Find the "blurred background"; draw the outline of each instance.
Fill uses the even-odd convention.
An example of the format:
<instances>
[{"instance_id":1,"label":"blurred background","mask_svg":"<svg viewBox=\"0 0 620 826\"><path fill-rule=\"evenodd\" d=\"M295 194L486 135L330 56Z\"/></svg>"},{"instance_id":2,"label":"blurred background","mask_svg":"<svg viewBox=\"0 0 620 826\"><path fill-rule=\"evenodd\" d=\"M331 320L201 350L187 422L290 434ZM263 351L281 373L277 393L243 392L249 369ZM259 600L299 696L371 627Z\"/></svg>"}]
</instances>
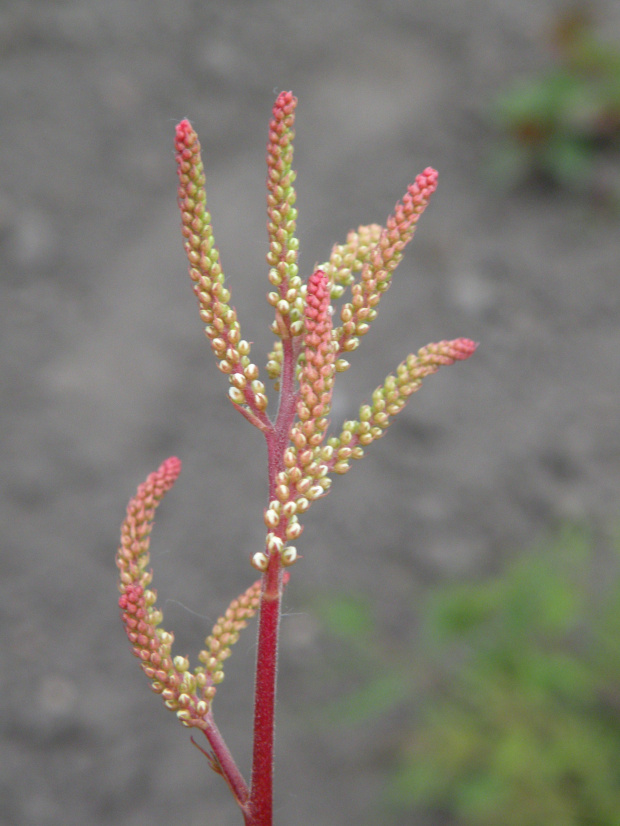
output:
<instances>
[{"instance_id":1,"label":"blurred background","mask_svg":"<svg viewBox=\"0 0 620 826\"><path fill-rule=\"evenodd\" d=\"M620 611L616 565L620 458L619 394L620 8L615 0L574 7L561 0L397 0L393 2L124 0L3 0L0 10L1 505L1 823L40 826L240 823L227 789L154 694L132 658L118 617L114 556L125 505L139 483L169 454L182 457L184 473L159 514L151 551L165 627L177 634L176 652L195 656L215 619L254 578L248 560L264 541L265 453L259 434L231 412L226 386L204 338L186 271L177 212L173 141L175 122L188 116L200 135L217 243L245 337L266 355L270 347L265 219L265 145L272 102L281 89L298 95L296 158L301 271L308 274L354 226L384 221L417 172L432 164L441 181L373 326L336 389L333 422L349 417L405 355L432 341L464 335L481 342L475 357L429 378L384 439L309 514L283 617L277 741L276 824L309 824L616 824L620 801ZM236 646L214 706L218 723L244 771L248 771L255 628L248 629Z\"/></svg>"}]
</instances>

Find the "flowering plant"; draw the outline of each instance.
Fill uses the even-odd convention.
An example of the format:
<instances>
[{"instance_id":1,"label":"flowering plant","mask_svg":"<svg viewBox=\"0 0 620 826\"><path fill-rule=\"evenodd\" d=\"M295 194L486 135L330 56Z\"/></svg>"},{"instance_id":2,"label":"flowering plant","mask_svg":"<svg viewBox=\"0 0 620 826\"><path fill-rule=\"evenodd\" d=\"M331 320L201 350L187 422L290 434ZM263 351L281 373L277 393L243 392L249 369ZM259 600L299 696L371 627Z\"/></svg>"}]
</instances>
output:
<instances>
[{"instance_id":1,"label":"flowering plant","mask_svg":"<svg viewBox=\"0 0 620 826\"><path fill-rule=\"evenodd\" d=\"M350 367L345 357L354 350L376 316L379 303L437 183L437 174L431 167L419 174L384 226L372 225L350 232L344 244L334 246L329 260L304 281L298 276L293 151L295 96L283 91L274 104L267 149L268 276L273 289L266 297L276 312L271 328L277 338L265 370L280 398L275 416L267 415L268 397L256 364L250 358L251 345L241 337L240 326L225 283L206 202L204 173L197 134L185 119L176 128L176 157L179 181L178 198L190 275L203 322L220 370L229 377L229 398L234 407L265 435L268 451L269 502L263 514L267 532L264 548L253 553L250 562L261 575L219 618L198 657L202 664L191 671L187 657L172 655L173 635L159 627L162 620L148 570L150 533L156 508L181 471L180 459L171 456L141 484L128 506L116 559L120 574L120 609L132 649L154 689L185 726L203 731L210 750L204 751L212 768L226 780L248 826L272 826L274 720L278 637L282 593L290 575L287 569L299 559L295 545L303 529L300 519L313 502L328 493L334 474L345 474L373 440L380 438L424 378L442 366L471 356L477 344L463 338L428 345L408 356L360 408L358 420L345 421L339 435L327 436L334 376ZM212 705L217 686L223 679L223 665L246 622L258 611L259 619L255 693L252 770L249 784L245 781L216 725ZM335 325L333 304L348 290L351 296L339 306L339 324Z\"/></svg>"}]
</instances>

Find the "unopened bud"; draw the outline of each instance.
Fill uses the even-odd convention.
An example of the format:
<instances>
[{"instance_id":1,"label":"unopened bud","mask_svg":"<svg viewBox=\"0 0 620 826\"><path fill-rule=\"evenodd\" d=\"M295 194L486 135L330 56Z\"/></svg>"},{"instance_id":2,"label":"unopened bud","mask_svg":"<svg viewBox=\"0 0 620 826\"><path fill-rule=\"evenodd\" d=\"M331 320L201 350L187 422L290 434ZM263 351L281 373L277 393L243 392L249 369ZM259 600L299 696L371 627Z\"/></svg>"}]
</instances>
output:
<instances>
[{"instance_id":1,"label":"unopened bud","mask_svg":"<svg viewBox=\"0 0 620 826\"><path fill-rule=\"evenodd\" d=\"M284 566L289 566L293 564L297 560L298 556L296 548L293 546L288 546L282 551L281 556L282 562Z\"/></svg>"}]
</instances>

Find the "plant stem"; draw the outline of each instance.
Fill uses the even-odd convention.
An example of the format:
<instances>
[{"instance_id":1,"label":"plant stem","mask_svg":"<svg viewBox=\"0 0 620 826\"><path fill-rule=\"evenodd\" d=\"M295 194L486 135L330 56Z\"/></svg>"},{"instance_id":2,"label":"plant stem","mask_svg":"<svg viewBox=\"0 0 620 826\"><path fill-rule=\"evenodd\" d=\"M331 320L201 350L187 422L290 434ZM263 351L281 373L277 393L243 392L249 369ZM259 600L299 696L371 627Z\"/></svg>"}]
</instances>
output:
<instances>
[{"instance_id":1,"label":"plant stem","mask_svg":"<svg viewBox=\"0 0 620 826\"><path fill-rule=\"evenodd\" d=\"M217 762L217 770L227 782L237 802L244 812L245 817L249 796L249 791L247 785L232 756L213 718L211 710L208 715L209 727L203 731L212 749Z\"/></svg>"},{"instance_id":2,"label":"plant stem","mask_svg":"<svg viewBox=\"0 0 620 826\"><path fill-rule=\"evenodd\" d=\"M246 822L251 826L272 826L273 802L273 784L275 705L278 640L282 583L282 567L279 555L275 554L270 558L269 566L263 577L260 611L255 692L253 757L249 804L249 818Z\"/></svg>"}]
</instances>

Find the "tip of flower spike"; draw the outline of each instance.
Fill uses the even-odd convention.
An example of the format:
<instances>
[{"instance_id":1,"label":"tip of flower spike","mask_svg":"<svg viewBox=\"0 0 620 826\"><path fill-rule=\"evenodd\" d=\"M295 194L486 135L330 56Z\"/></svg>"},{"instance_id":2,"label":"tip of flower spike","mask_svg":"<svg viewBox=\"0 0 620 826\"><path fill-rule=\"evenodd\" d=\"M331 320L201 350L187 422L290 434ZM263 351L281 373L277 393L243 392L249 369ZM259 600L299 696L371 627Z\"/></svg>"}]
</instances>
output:
<instances>
[{"instance_id":1,"label":"tip of flower spike","mask_svg":"<svg viewBox=\"0 0 620 826\"><path fill-rule=\"evenodd\" d=\"M296 106L297 100L291 91L284 91L279 93L274 105L274 110L284 110L286 114L290 114Z\"/></svg>"},{"instance_id":2,"label":"tip of flower spike","mask_svg":"<svg viewBox=\"0 0 620 826\"><path fill-rule=\"evenodd\" d=\"M175 143L177 148L190 146L195 140L196 134L189 120L185 118L176 126L175 137Z\"/></svg>"},{"instance_id":3,"label":"tip of flower spike","mask_svg":"<svg viewBox=\"0 0 620 826\"><path fill-rule=\"evenodd\" d=\"M181 460L177 456L173 456L166 459L160 466L158 472L172 479L176 479L180 474L182 466Z\"/></svg>"},{"instance_id":4,"label":"tip of flower spike","mask_svg":"<svg viewBox=\"0 0 620 826\"><path fill-rule=\"evenodd\" d=\"M427 185L431 185L436 186L438 179L438 171L433 168L429 166L421 172L421 177L425 178L427 182Z\"/></svg>"},{"instance_id":5,"label":"tip of flower spike","mask_svg":"<svg viewBox=\"0 0 620 826\"><path fill-rule=\"evenodd\" d=\"M459 338L451 342L451 351L450 355L456 360L464 360L470 357L476 350L479 343L466 338Z\"/></svg>"}]
</instances>

